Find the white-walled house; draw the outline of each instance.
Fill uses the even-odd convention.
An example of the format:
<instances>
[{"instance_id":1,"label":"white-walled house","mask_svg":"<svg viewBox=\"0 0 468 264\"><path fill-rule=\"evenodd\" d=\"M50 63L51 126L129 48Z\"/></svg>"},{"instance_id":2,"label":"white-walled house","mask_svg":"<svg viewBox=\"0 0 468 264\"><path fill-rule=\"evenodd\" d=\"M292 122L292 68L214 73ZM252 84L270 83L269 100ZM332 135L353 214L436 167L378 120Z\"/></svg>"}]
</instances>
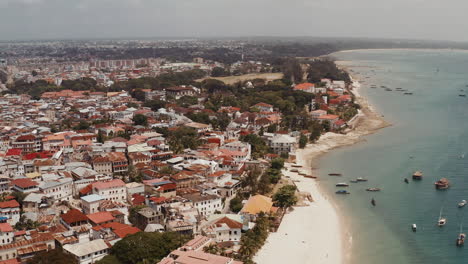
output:
<instances>
[{"instance_id":1,"label":"white-walled house","mask_svg":"<svg viewBox=\"0 0 468 264\"><path fill-rule=\"evenodd\" d=\"M97 194L101 196L106 200L116 201L124 203L127 201L127 191L125 183L122 180L118 179L114 179L106 182L97 182L92 184L92 192L93 194Z\"/></svg>"},{"instance_id":2,"label":"white-walled house","mask_svg":"<svg viewBox=\"0 0 468 264\"><path fill-rule=\"evenodd\" d=\"M4 245L12 243L14 239L14 231L12 227L9 223L0 223L0 245Z\"/></svg>"},{"instance_id":3,"label":"white-walled house","mask_svg":"<svg viewBox=\"0 0 468 264\"><path fill-rule=\"evenodd\" d=\"M20 204L15 200L12 200L4 202L0 202L0 219L5 218L4 220L6 220L10 225L14 225L19 221L20 217Z\"/></svg>"},{"instance_id":4,"label":"white-walled house","mask_svg":"<svg viewBox=\"0 0 468 264\"><path fill-rule=\"evenodd\" d=\"M188 195L182 196L185 198L189 200L193 203L193 205L198 211L201 216L208 216L213 214L217 211L222 211L222 200L220 196L211 194L190 194L192 195Z\"/></svg>"},{"instance_id":5,"label":"white-walled house","mask_svg":"<svg viewBox=\"0 0 468 264\"><path fill-rule=\"evenodd\" d=\"M99 208L100 204L101 201L106 200L101 196L96 194L92 194L90 195L89 195L81 197L81 205L82 209L85 214L90 214L94 213L99 212Z\"/></svg>"},{"instance_id":6,"label":"white-walled house","mask_svg":"<svg viewBox=\"0 0 468 264\"><path fill-rule=\"evenodd\" d=\"M79 264L91 264L96 262L108 255L109 247L106 242L102 239L97 239L86 243L72 244L63 245L63 249L67 252L73 255Z\"/></svg>"},{"instance_id":7,"label":"white-walled house","mask_svg":"<svg viewBox=\"0 0 468 264\"><path fill-rule=\"evenodd\" d=\"M207 236L211 238L218 243L221 242L231 241L237 243L241 240L241 232L243 225L243 223L234 220L225 216L215 220L210 223L208 223L204 229L204 231L207 235Z\"/></svg>"},{"instance_id":8,"label":"white-walled house","mask_svg":"<svg viewBox=\"0 0 468 264\"><path fill-rule=\"evenodd\" d=\"M39 189L48 197L52 198L54 202L55 201L64 201L64 200L68 201L72 198L73 192L73 179L71 178L61 178L56 180L50 181L41 182L39 185Z\"/></svg>"}]
</instances>

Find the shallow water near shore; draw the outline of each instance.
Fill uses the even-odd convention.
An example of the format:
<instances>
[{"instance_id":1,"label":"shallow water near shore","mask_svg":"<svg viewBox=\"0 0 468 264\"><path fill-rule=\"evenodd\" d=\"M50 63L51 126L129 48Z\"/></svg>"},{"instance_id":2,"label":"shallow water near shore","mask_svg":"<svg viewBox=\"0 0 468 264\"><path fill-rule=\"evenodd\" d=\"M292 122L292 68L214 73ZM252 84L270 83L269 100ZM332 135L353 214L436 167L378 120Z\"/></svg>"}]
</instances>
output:
<instances>
[{"instance_id":1,"label":"shallow water near shore","mask_svg":"<svg viewBox=\"0 0 468 264\"><path fill-rule=\"evenodd\" d=\"M360 92L393 125L366 137L364 141L353 146L336 149L319 159L320 184L335 201L338 212L349 229L349 235L343 239L351 252L351 264L396 263L464 263L468 258L468 247L456 248L455 243L462 222L468 231L468 207L459 209L456 204L461 200L468 198L468 97L458 96L468 91L468 53L462 51L394 50L367 50L333 54L337 59L352 70L352 75L362 81ZM367 183L350 183L350 195L334 196L336 182L347 182L358 177L369 178ZM443 177L449 178L451 189L444 191L435 191L434 182ZM436 226L440 210L443 206L443 214L447 219L447 225L442 228ZM411 181L411 174L416 170L420 170L425 174L421 182ZM394 89L398 87L409 90L414 95L406 95ZM368 187L379 187L383 191L374 193L366 192ZM331 177L326 175L331 172L343 173L343 177ZM417 223L418 231L413 233L410 226ZM378 205L374 208L370 202L373 197ZM386 91L379 86L387 86L394 91ZM404 177L409 178L409 184L404 183ZM373 84L377 85L376 90L369 87Z\"/></svg>"}]
</instances>

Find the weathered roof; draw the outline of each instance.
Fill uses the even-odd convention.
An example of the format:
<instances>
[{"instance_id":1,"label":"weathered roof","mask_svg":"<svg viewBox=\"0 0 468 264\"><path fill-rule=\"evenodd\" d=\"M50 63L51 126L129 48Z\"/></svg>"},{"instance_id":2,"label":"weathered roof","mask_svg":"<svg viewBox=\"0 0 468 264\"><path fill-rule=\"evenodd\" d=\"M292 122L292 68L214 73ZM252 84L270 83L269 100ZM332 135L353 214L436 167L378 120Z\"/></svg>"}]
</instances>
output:
<instances>
[{"instance_id":1,"label":"weathered roof","mask_svg":"<svg viewBox=\"0 0 468 264\"><path fill-rule=\"evenodd\" d=\"M97 239L86 243L74 244L68 244L63 246L64 249L69 252L76 256L80 256L79 257L103 250L108 249L109 247L103 239Z\"/></svg>"},{"instance_id":2,"label":"weathered roof","mask_svg":"<svg viewBox=\"0 0 468 264\"><path fill-rule=\"evenodd\" d=\"M256 195L250 197L240 212L255 215L261 212L265 212L266 213L270 212L273 205L272 199L268 197L261 195Z\"/></svg>"}]
</instances>

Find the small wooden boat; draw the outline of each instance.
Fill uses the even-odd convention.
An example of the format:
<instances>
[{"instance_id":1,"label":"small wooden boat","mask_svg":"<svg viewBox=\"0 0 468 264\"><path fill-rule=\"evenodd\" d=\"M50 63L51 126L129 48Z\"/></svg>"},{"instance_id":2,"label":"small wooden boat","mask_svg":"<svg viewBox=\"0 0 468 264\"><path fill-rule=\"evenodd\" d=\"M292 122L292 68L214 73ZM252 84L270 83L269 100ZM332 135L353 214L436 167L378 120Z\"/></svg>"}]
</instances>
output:
<instances>
[{"instance_id":1,"label":"small wooden boat","mask_svg":"<svg viewBox=\"0 0 468 264\"><path fill-rule=\"evenodd\" d=\"M330 173L327 175L332 176L342 176L342 174L340 173Z\"/></svg>"},{"instance_id":2,"label":"small wooden boat","mask_svg":"<svg viewBox=\"0 0 468 264\"><path fill-rule=\"evenodd\" d=\"M336 191L336 194L350 194L350 192L346 190L340 190Z\"/></svg>"},{"instance_id":3,"label":"small wooden boat","mask_svg":"<svg viewBox=\"0 0 468 264\"><path fill-rule=\"evenodd\" d=\"M300 171L297 169L292 169L289 171L293 172L297 172L296 173Z\"/></svg>"},{"instance_id":4,"label":"small wooden boat","mask_svg":"<svg viewBox=\"0 0 468 264\"><path fill-rule=\"evenodd\" d=\"M369 181L365 178L360 177L356 179L356 181L361 182L365 182Z\"/></svg>"},{"instance_id":5,"label":"small wooden boat","mask_svg":"<svg viewBox=\"0 0 468 264\"><path fill-rule=\"evenodd\" d=\"M460 208L464 207L467 203L467 201L466 200L462 200L459 204L458 202L458 208Z\"/></svg>"},{"instance_id":6,"label":"small wooden boat","mask_svg":"<svg viewBox=\"0 0 468 264\"><path fill-rule=\"evenodd\" d=\"M377 192L382 190L379 188L367 188L366 191L373 192Z\"/></svg>"},{"instance_id":7,"label":"small wooden boat","mask_svg":"<svg viewBox=\"0 0 468 264\"><path fill-rule=\"evenodd\" d=\"M440 190L444 189L448 189L449 187L449 181L445 178L440 179L439 181L435 182L435 188Z\"/></svg>"},{"instance_id":8,"label":"small wooden boat","mask_svg":"<svg viewBox=\"0 0 468 264\"><path fill-rule=\"evenodd\" d=\"M334 186L339 187L349 187L349 184L345 183L338 183Z\"/></svg>"},{"instance_id":9,"label":"small wooden boat","mask_svg":"<svg viewBox=\"0 0 468 264\"><path fill-rule=\"evenodd\" d=\"M463 246L464 244L465 239L466 235L467 234L461 233L460 233L456 241L456 245L459 247Z\"/></svg>"},{"instance_id":10,"label":"small wooden boat","mask_svg":"<svg viewBox=\"0 0 468 264\"><path fill-rule=\"evenodd\" d=\"M459 94L458 96L462 97L466 97L466 94Z\"/></svg>"},{"instance_id":11,"label":"small wooden boat","mask_svg":"<svg viewBox=\"0 0 468 264\"><path fill-rule=\"evenodd\" d=\"M302 168L302 166L297 164L291 164L291 167L300 168Z\"/></svg>"},{"instance_id":12,"label":"small wooden boat","mask_svg":"<svg viewBox=\"0 0 468 264\"><path fill-rule=\"evenodd\" d=\"M464 245L465 237L466 239L466 234L462 232L462 226L460 223L460 232L457 238L456 242L456 246L460 247Z\"/></svg>"},{"instance_id":13,"label":"small wooden boat","mask_svg":"<svg viewBox=\"0 0 468 264\"><path fill-rule=\"evenodd\" d=\"M416 232L417 230L417 225L416 224L412 224L412 228L413 232Z\"/></svg>"},{"instance_id":14,"label":"small wooden boat","mask_svg":"<svg viewBox=\"0 0 468 264\"><path fill-rule=\"evenodd\" d=\"M408 184L409 182L410 181L406 178L405 177L404 182Z\"/></svg>"},{"instance_id":15,"label":"small wooden boat","mask_svg":"<svg viewBox=\"0 0 468 264\"><path fill-rule=\"evenodd\" d=\"M371 204L374 206L376 206L376 203L374 199L372 197Z\"/></svg>"},{"instance_id":16,"label":"small wooden boat","mask_svg":"<svg viewBox=\"0 0 468 264\"><path fill-rule=\"evenodd\" d=\"M404 95L413 95L413 93L411 92L405 92Z\"/></svg>"},{"instance_id":17,"label":"small wooden boat","mask_svg":"<svg viewBox=\"0 0 468 264\"><path fill-rule=\"evenodd\" d=\"M385 91L391 91L393 90L389 88L385 88Z\"/></svg>"},{"instance_id":18,"label":"small wooden boat","mask_svg":"<svg viewBox=\"0 0 468 264\"><path fill-rule=\"evenodd\" d=\"M308 175L304 175L305 178L309 178L316 179L317 177L318 176Z\"/></svg>"},{"instance_id":19,"label":"small wooden boat","mask_svg":"<svg viewBox=\"0 0 468 264\"><path fill-rule=\"evenodd\" d=\"M423 173L420 171L416 171L412 176L413 179L416 180L421 180L423 176Z\"/></svg>"}]
</instances>

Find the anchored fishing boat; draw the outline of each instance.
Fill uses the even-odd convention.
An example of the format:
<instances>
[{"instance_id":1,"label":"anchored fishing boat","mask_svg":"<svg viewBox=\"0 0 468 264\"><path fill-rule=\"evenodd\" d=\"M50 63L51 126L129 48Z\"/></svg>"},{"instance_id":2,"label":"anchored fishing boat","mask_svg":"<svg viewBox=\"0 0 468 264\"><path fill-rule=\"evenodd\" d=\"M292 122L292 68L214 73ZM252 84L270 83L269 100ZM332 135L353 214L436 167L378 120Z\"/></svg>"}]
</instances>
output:
<instances>
[{"instance_id":1,"label":"anchored fishing boat","mask_svg":"<svg viewBox=\"0 0 468 264\"><path fill-rule=\"evenodd\" d=\"M340 190L336 191L336 194L350 194L350 192L346 190Z\"/></svg>"},{"instance_id":2,"label":"anchored fishing boat","mask_svg":"<svg viewBox=\"0 0 468 264\"><path fill-rule=\"evenodd\" d=\"M423 176L423 173L421 171L418 171L414 172L412 176L413 180L421 180Z\"/></svg>"},{"instance_id":3,"label":"anchored fishing boat","mask_svg":"<svg viewBox=\"0 0 468 264\"><path fill-rule=\"evenodd\" d=\"M339 187L347 187L350 185L346 183L338 183L334 186Z\"/></svg>"},{"instance_id":4,"label":"anchored fishing boat","mask_svg":"<svg viewBox=\"0 0 468 264\"><path fill-rule=\"evenodd\" d=\"M382 190L379 188L367 188L366 191L373 192L377 192Z\"/></svg>"},{"instance_id":5,"label":"anchored fishing boat","mask_svg":"<svg viewBox=\"0 0 468 264\"><path fill-rule=\"evenodd\" d=\"M342 174L340 173L330 173L327 175L332 176L342 176Z\"/></svg>"},{"instance_id":6,"label":"anchored fishing boat","mask_svg":"<svg viewBox=\"0 0 468 264\"><path fill-rule=\"evenodd\" d=\"M448 179L444 178L440 179L439 181L435 182L435 188L438 189L442 190L443 189L448 189L449 187L449 183Z\"/></svg>"}]
</instances>

